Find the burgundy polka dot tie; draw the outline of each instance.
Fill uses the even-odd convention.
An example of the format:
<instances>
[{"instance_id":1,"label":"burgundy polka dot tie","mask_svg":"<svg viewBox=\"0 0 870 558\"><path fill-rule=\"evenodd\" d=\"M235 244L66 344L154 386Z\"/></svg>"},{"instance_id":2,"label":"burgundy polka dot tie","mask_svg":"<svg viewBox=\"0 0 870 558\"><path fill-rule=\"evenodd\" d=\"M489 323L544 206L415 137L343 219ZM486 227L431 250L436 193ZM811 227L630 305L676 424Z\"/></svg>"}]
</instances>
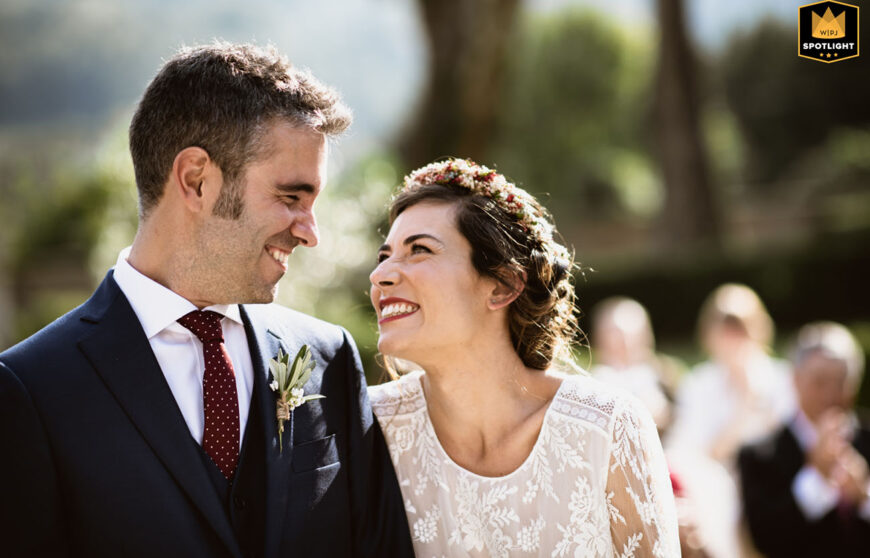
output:
<instances>
[{"instance_id":1,"label":"burgundy polka dot tie","mask_svg":"<svg viewBox=\"0 0 870 558\"><path fill-rule=\"evenodd\" d=\"M203 448L227 479L232 479L238 462L240 431L238 400L234 370L224 342L220 320L224 316L212 311L192 311L178 320L180 324L189 330L202 342L205 367L203 382L203 391L205 422L203 441Z\"/></svg>"}]
</instances>

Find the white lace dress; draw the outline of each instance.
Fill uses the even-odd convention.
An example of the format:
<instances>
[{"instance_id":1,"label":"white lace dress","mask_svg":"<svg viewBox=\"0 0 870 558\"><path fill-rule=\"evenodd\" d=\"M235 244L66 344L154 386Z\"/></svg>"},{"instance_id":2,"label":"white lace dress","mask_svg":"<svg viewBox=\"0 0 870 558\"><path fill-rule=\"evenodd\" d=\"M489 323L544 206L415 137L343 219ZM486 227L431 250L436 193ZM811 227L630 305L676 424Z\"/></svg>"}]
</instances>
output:
<instances>
[{"instance_id":1,"label":"white lace dress","mask_svg":"<svg viewBox=\"0 0 870 558\"><path fill-rule=\"evenodd\" d=\"M460 467L444 452L430 421L421 383L422 372L415 372L389 383L369 388L371 404L384 432L401 487L417 557L501 557L514 556L597 557L676 557L680 555L675 507L666 464L656 430L650 415L637 400L586 376L570 376L564 380L546 412L540 434L529 456L518 469L503 477L482 477Z\"/></svg>"}]
</instances>

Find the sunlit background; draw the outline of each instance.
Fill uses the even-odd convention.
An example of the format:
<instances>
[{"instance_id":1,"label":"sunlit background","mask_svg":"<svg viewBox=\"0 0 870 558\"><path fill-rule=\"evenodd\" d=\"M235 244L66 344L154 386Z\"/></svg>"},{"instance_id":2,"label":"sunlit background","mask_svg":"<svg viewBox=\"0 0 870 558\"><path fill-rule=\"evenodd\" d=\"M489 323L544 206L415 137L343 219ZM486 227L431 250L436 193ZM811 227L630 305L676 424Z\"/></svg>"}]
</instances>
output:
<instances>
[{"instance_id":1,"label":"sunlit background","mask_svg":"<svg viewBox=\"0 0 870 558\"><path fill-rule=\"evenodd\" d=\"M719 284L736 280L759 292L777 325L776 349L782 352L800 324L828 318L849 325L866 347L870 346L870 82L866 55L836 64L822 64L797 57L797 1L558 0L332 0L325 2L274 0L172 2L168 0L1 0L0 13L0 349L12 345L85 300L136 230L136 195L125 132L137 100L160 65L178 47L221 39L271 44L339 90L356 114L353 129L331 152L330 183L316 206L323 239L317 249L297 251L281 287L280 302L347 327L355 336L375 380L376 326L366 295L376 247L384 232L384 207L391 191L409 170L444 155L466 156L495 167L543 199L582 265L577 277L580 306L585 310L609 295L633 296L649 309L660 349L691 364L701 358L695 337L696 315L703 298ZM581 351L581 365L595 358Z\"/></svg>"}]
</instances>

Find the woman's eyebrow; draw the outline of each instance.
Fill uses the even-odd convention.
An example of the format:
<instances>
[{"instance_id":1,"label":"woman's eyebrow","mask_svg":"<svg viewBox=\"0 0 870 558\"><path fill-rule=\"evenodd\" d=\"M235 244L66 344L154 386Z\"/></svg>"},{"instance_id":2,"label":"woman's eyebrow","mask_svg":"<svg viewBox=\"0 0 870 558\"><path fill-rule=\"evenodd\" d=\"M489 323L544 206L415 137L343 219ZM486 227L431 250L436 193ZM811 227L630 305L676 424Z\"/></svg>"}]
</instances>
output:
<instances>
[{"instance_id":1,"label":"woman's eyebrow","mask_svg":"<svg viewBox=\"0 0 870 558\"><path fill-rule=\"evenodd\" d=\"M434 241L442 245L444 244L436 237L432 235L424 233L418 233L420 234L415 234L408 237L403 241L403 245L409 245L421 239L429 239ZM391 246L388 244L384 244L379 247L378 252L387 252L391 251Z\"/></svg>"},{"instance_id":2,"label":"woman's eyebrow","mask_svg":"<svg viewBox=\"0 0 870 558\"><path fill-rule=\"evenodd\" d=\"M403 242L404 245L408 245L418 240L423 239L430 239L443 245L443 243L436 237L429 234L421 233L419 234L412 235L406 238Z\"/></svg>"}]
</instances>

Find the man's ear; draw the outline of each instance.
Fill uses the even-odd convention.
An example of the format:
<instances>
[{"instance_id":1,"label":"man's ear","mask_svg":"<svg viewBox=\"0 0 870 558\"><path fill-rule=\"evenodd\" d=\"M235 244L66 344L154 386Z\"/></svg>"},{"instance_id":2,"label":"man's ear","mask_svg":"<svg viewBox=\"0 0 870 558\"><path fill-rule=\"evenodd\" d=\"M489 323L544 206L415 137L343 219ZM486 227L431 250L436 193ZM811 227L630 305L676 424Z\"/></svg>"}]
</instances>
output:
<instances>
[{"instance_id":1,"label":"man's ear","mask_svg":"<svg viewBox=\"0 0 870 558\"><path fill-rule=\"evenodd\" d=\"M204 186L207 180L212 181L217 178L212 171L214 166L211 161L209 154L203 149L199 147L187 147L179 152L174 159L170 177L170 187L174 188L190 211L199 212L209 203L206 198Z\"/></svg>"},{"instance_id":2,"label":"man's ear","mask_svg":"<svg viewBox=\"0 0 870 558\"><path fill-rule=\"evenodd\" d=\"M491 310L497 310L506 307L519 297L525 288L526 276L525 271L520 274L512 274L508 279L507 283L496 280L493 288L487 301L487 307Z\"/></svg>"}]
</instances>

